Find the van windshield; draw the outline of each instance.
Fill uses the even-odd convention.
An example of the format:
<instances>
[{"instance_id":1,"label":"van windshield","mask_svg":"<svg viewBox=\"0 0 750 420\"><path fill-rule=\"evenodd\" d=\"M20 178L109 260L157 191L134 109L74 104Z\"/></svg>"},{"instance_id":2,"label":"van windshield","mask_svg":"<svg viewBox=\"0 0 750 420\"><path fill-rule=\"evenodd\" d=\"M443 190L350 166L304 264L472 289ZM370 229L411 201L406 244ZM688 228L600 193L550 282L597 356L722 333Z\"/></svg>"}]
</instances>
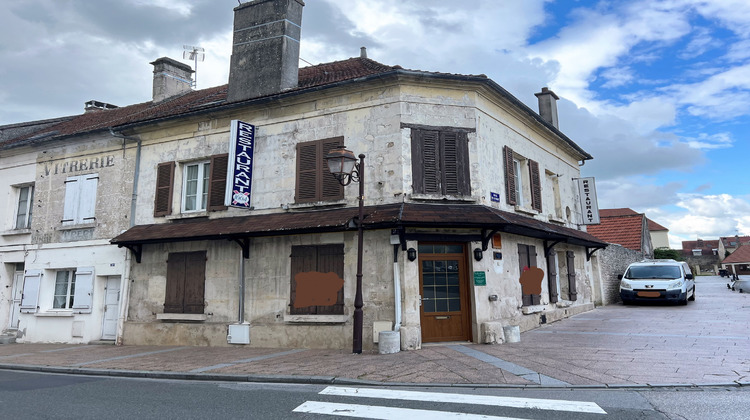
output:
<instances>
[{"instance_id":1,"label":"van windshield","mask_svg":"<svg viewBox=\"0 0 750 420\"><path fill-rule=\"evenodd\" d=\"M681 272L679 266L634 266L629 268L626 277L630 279L676 279L681 277Z\"/></svg>"}]
</instances>

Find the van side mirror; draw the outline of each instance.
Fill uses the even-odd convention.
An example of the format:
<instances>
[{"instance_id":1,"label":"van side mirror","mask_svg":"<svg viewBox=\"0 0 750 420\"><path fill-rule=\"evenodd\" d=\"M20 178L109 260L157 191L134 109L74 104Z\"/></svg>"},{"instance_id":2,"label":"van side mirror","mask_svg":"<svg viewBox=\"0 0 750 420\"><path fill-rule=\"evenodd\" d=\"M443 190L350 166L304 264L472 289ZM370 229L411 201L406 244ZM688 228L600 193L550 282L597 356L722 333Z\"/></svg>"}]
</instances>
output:
<instances>
[{"instance_id":1,"label":"van side mirror","mask_svg":"<svg viewBox=\"0 0 750 420\"><path fill-rule=\"evenodd\" d=\"M692 280L694 278L693 274L686 274L685 277L688 280Z\"/></svg>"},{"instance_id":2,"label":"van side mirror","mask_svg":"<svg viewBox=\"0 0 750 420\"><path fill-rule=\"evenodd\" d=\"M622 280L623 276L624 275L620 274L617 276L618 280Z\"/></svg>"}]
</instances>

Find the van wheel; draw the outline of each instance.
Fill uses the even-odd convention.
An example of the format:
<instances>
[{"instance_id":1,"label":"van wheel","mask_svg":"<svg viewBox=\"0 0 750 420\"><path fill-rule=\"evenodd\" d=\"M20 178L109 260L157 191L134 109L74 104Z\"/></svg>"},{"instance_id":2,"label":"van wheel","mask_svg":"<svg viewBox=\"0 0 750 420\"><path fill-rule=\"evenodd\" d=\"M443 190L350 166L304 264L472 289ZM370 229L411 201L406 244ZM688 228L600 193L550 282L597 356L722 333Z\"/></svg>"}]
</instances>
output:
<instances>
[{"instance_id":1,"label":"van wheel","mask_svg":"<svg viewBox=\"0 0 750 420\"><path fill-rule=\"evenodd\" d=\"M688 298L686 294L686 297L683 299L678 301L678 304L684 306L688 304Z\"/></svg>"},{"instance_id":2,"label":"van wheel","mask_svg":"<svg viewBox=\"0 0 750 420\"><path fill-rule=\"evenodd\" d=\"M691 296L688 300L693 301L695 301L696 297L695 292L696 294L695 290L695 286L694 286L692 295Z\"/></svg>"}]
</instances>

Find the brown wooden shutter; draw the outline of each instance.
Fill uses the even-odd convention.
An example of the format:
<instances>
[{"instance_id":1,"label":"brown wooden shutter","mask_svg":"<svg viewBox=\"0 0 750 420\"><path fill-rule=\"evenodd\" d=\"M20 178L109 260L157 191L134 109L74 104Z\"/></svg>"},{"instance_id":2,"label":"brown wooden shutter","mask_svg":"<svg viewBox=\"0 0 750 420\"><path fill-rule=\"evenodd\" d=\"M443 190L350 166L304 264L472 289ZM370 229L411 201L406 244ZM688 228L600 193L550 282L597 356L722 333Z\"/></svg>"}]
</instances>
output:
<instances>
[{"instance_id":1,"label":"brown wooden shutter","mask_svg":"<svg viewBox=\"0 0 750 420\"><path fill-rule=\"evenodd\" d=\"M296 201L299 203L312 202L316 201L318 184L317 176L318 172L317 163L319 159L318 154L317 145L313 142L306 142L297 145L297 180Z\"/></svg>"},{"instance_id":2,"label":"brown wooden shutter","mask_svg":"<svg viewBox=\"0 0 750 420\"><path fill-rule=\"evenodd\" d=\"M315 314L315 307L309 307L295 308L296 290L296 282L295 278L296 274L303 272L316 271L317 265L317 254L314 246L293 246L291 256L291 279L290 283L291 287L290 314Z\"/></svg>"},{"instance_id":3,"label":"brown wooden shutter","mask_svg":"<svg viewBox=\"0 0 750 420\"><path fill-rule=\"evenodd\" d=\"M569 300L573 301L577 300L576 273L575 272L575 255L573 251L567 251L566 254L568 274L569 292Z\"/></svg>"},{"instance_id":4,"label":"brown wooden shutter","mask_svg":"<svg viewBox=\"0 0 750 420\"><path fill-rule=\"evenodd\" d=\"M529 171L531 182L531 202L532 209L542 213L542 200L541 185L539 163L533 160L529 160Z\"/></svg>"},{"instance_id":5,"label":"brown wooden shutter","mask_svg":"<svg viewBox=\"0 0 750 420\"><path fill-rule=\"evenodd\" d=\"M318 272L326 273L333 272L340 278L344 278L344 244L332 244L332 245L318 246L317 269ZM335 305L323 306L316 306L316 314L339 315L344 315L344 287L343 284L337 293L337 299Z\"/></svg>"},{"instance_id":6,"label":"brown wooden shutter","mask_svg":"<svg viewBox=\"0 0 750 420\"><path fill-rule=\"evenodd\" d=\"M318 172L319 176L322 180L321 185L321 194L319 198L322 201L326 201L339 200L344 198L344 191L343 187L335 177L329 171L325 158L328 153L332 150L343 145L343 137L339 137L321 141L320 152L317 165L318 165Z\"/></svg>"},{"instance_id":7,"label":"brown wooden shutter","mask_svg":"<svg viewBox=\"0 0 750 420\"><path fill-rule=\"evenodd\" d=\"M419 193L430 194L438 194L442 193L441 184L441 175L439 167L441 159L440 154L440 144L439 133L435 131L420 130L420 144L422 163L422 168L416 168L422 171L422 184Z\"/></svg>"},{"instance_id":8,"label":"brown wooden shutter","mask_svg":"<svg viewBox=\"0 0 750 420\"><path fill-rule=\"evenodd\" d=\"M450 195L470 195L470 175L468 157L468 139L466 133L458 132L441 132L442 155L441 166L442 180L442 193Z\"/></svg>"},{"instance_id":9,"label":"brown wooden shutter","mask_svg":"<svg viewBox=\"0 0 750 420\"><path fill-rule=\"evenodd\" d=\"M546 256L548 276L548 289L549 293L550 303L555 303L559 301L559 297L557 287L557 265L555 259L556 254L553 248L551 248Z\"/></svg>"},{"instance_id":10,"label":"brown wooden shutter","mask_svg":"<svg viewBox=\"0 0 750 420\"><path fill-rule=\"evenodd\" d=\"M517 205L516 189L514 171L513 150L507 146L503 146L504 168L506 200L509 205Z\"/></svg>"},{"instance_id":11,"label":"brown wooden shutter","mask_svg":"<svg viewBox=\"0 0 750 420\"><path fill-rule=\"evenodd\" d=\"M154 216L159 217L168 215L172 213L172 199L174 179L175 162L166 162L158 164L157 168L157 172L156 187L154 209Z\"/></svg>"},{"instance_id":12,"label":"brown wooden shutter","mask_svg":"<svg viewBox=\"0 0 750 420\"><path fill-rule=\"evenodd\" d=\"M164 313L183 313L184 291L185 286L184 282L186 266L185 265L186 258L185 253L170 253L168 257L167 266L167 272L165 298L164 309Z\"/></svg>"},{"instance_id":13,"label":"brown wooden shutter","mask_svg":"<svg viewBox=\"0 0 750 420\"><path fill-rule=\"evenodd\" d=\"M228 160L228 154L212 155L210 162L210 172L207 211L215 211L226 210L225 201Z\"/></svg>"},{"instance_id":14,"label":"brown wooden shutter","mask_svg":"<svg viewBox=\"0 0 750 420\"><path fill-rule=\"evenodd\" d=\"M206 251L193 252L187 253L186 252L184 298L183 312L190 314L203 314L205 306L204 302L205 298L205 281Z\"/></svg>"}]
</instances>

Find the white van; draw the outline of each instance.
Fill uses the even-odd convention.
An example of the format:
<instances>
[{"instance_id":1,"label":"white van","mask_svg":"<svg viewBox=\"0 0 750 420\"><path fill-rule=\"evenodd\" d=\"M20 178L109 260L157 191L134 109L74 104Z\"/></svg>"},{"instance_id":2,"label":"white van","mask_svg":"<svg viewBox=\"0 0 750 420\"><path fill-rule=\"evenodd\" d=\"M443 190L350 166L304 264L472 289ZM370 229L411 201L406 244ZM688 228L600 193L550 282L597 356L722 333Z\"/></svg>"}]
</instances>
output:
<instances>
[{"instance_id":1,"label":"white van","mask_svg":"<svg viewBox=\"0 0 750 420\"><path fill-rule=\"evenodd\" d=\"M688 300L695 300L695 286L694 277L687 263L673 260L646 260L630 264L624 275L617 276L621 280L620 287L620 297L625 305L638 301L653 301L658 300L676 302L685 306Z\"/></svg>"}]
</instances>

